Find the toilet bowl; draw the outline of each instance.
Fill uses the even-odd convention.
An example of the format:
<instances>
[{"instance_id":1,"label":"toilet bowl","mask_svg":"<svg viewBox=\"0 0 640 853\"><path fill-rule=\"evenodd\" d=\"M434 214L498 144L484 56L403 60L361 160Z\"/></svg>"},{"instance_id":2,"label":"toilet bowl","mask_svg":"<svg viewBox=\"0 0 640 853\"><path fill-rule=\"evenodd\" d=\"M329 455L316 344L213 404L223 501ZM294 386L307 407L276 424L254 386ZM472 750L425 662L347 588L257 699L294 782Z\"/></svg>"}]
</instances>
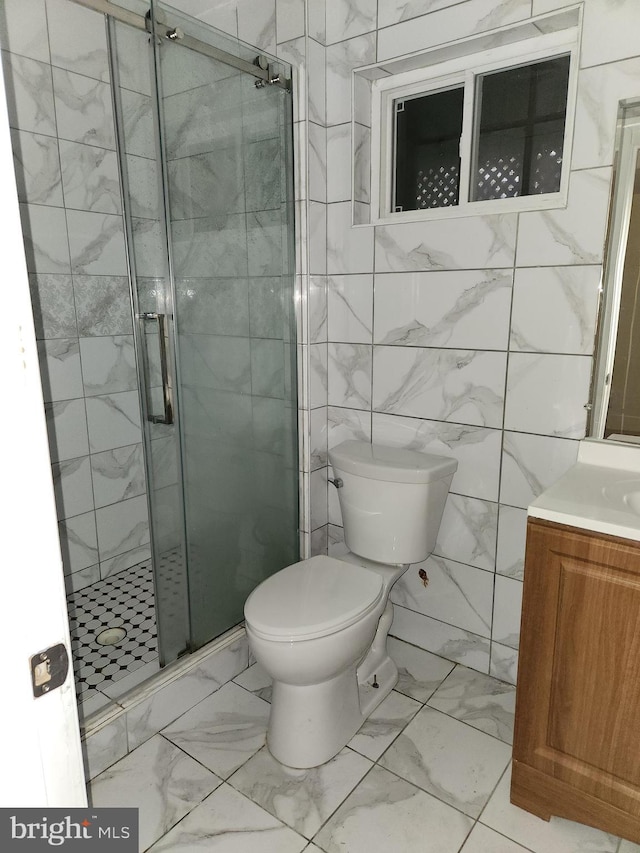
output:
<instances>
[{"instance_id":1,"label":"toilet bowl","mask_svg":"<svg viewBox=\"0 0 640 853\"><path fill-rule=\"evenodd\" d=\"M289 566L262 582L250 595L245 605L246 629L251 651L273 680L272 703L266 744L279 762L297 768L313 767L328 761L341 750L395 685L398 671L385 647L394 612L388 593L410 564L424 560L433 550L450 484L458 463L450 458L347 440L329 453L343 516L347 552L338 559L319 555Z\"/></svg>"}]
</instances>

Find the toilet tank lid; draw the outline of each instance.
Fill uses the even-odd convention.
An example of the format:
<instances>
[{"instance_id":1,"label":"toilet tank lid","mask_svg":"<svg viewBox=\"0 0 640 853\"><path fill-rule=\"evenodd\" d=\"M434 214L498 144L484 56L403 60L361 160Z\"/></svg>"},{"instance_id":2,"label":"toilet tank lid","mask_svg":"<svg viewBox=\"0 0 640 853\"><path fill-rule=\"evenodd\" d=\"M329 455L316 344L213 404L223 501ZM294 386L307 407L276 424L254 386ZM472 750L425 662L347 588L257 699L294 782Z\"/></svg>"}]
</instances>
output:
<instances>
[{"instance_id":1,"label":"toilet tank lid","mask_svg":"<svg viewBox=\"0 0 640 853\"><path fill-rule=\"evenodd\" d=\"M399 448L380 445L354 440L346 440L328 452L332 466L345 472L366 478L392 482L421 484L441 479L454 473L458 466L457 460L453 458Z\"/></svg>"}]
</instances>

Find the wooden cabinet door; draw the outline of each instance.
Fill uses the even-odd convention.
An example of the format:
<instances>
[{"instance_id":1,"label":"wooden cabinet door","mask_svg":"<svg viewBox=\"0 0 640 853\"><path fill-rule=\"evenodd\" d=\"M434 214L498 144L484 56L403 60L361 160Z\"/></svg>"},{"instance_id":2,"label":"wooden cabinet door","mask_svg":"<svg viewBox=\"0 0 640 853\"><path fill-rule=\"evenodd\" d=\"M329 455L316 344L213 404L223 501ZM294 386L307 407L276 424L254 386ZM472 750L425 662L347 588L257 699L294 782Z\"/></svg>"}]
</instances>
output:
<instances>
[{"instance_id":1,"label":"wooden cabinet door","mask_svg":"<svg viewBox=\"0 0 640 853\"><path fill-rule=\"evenodd\" d=\"M555 813L631 837L640 837L640 651L640 547L627 541L540 521L529 521L528 528L514 746L513 802L545 817Z\"/></svg>"}]
</instances>

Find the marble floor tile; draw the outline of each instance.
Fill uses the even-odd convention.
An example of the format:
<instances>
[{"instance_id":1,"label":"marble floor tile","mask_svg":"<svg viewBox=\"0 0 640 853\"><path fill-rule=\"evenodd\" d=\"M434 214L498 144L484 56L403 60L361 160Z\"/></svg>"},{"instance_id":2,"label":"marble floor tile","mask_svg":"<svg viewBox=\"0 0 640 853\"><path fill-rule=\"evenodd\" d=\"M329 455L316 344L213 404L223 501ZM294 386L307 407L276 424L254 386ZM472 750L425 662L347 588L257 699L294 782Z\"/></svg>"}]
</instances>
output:
<instances>
[{"instance_id":1,"label":"marble floor tile","mask_svg":"<svg viewBox=\"0 0 640 853\"><path fill-rule=\"evenodd\" d=\"M272 682L270 677L264 670L259 663L254 663L234 679L234 682L240 685L245 689L267 702L271 702Z\"/></svg>"},{"instance_id":2,"label":"marble floor tile","mask_svg":"<svg viewBox=\"0 0 640 853\"><path fill-rule=\"evenodd\" d=\"M619 842L618 838L582 824L554 817L547 822L511 804L509 798L511 779L511 770L509 766L502 778L481 816L481 823L522 844L535 853L601 853L614 853Z\"/></svg>"},{"instance_id":3,"label":"marble floor tile","mask_svg":"<svg viewBox=\"0 0 640 853\"><path fill-rule=\"evenodd\" d=\"M511 751L507 745L454 719L431 708L424 707L388 749L379 762L383 766L472 817L478 817L510 759Z\"/></svg>"},{"instance_id":4,"label":"marble floor tile","mask_svg":"<svg viewBox=\"0 0 640 853\"><path fill-rule=\"evenodd\" d=\"M161 736L156 735L90 782L90 794L92 805L96 807L109 807L128 806L133 803L139 808L140 830L140 849L145 850L179 821L221 784L221 780Z\"/></svg>"},{"instance_id":5,"label":"marble floor tile","mask_svg":"<svg viewBox=\"0 0 640 853\"><path fill-rule=\"evenodd\" d=\"M423 853L456 853L472 825L471 820L408 782L381 768L376 766L355 789L313 840L325 853L378 853L419 851Z\"/></svg>"},{"instance_id":6,"label":"marble floor tile","mask_svg":"<svg viewBox=\"0 0 640 853\"><path fill-rule=\"evenodd\" d=\"M527 853L526 849L513 841L482 825L477 822L461 850L461 853Z\"/></svg>"},{"instance_id":7,"label":"marble floor tile","mask_svg":"<svg viewBox=\"0 0 640 853\"><path fill-rule=\"evenodd\" d=\"M618 850L618 853L640 853L640 846L623 839Z\"/></svg>"},{"instance_id":8,"label":"marble floor tile","mask_svg":"<svg viewBox=\"0 0 640 853\"><path fill-rule=\"evenodd\" d=\"M306 837L311 838L372 766L370 761L347 748L325 764L307 770L285 767L275 760L265 747L250 760L229 779L230 784L278 818Z\"/></svg>"},{"instance_id":9,"label":"marble floor tile","mask_svg":"<svg viewBox=\"0 0 640 853\"><path fill-rule=\"evenodd\" d=\"M395 690L422 702L426 702L455 666L452 662L436 656L427 651L390 636L387 641L388 651L398 668L398 681Z\"/></svg>"},{"instance_id":10,"label":"marble floor tile","mask_svg":"<svg viewBox=\"0 0 640 853\"><path fill-rule=\"evenodd\" d=\"M438 688L427 704L432 707L460 720L509 744L513 743L513 729L515 705L515 687L464 667L458 666Z\"/></svg>"},{"instance_id":11,"label":"marble floor tile","mask_svg":"<svg viewBox=\"0 0 640 853\"><path fill-rule=\"evenodd\" d=\"M420 703L393 690L372 713L349 743L349 747L372 760L377 760L420 709Z\"/></svg>"},{"instance_id":12,"label":"marble floor tile","mask_svg":"<svg viewBox=\"0 0 640 853\"><path fill-rule=\"evenodd\" d=\"M167 738L218 775L227 778L264 745L270 708L269 703L252 695L236 684L228 683L184 714L162 732Z\"/></svg>"},{"instance_id":13,"label":"marble floor tile","mask_svg":"<svg viewBox=\"0 0 640 853\"><path fill-rule=\"evenodd\" d=\"M248 800L228 785L224 784L150 849L149 853L188 853L201 850L210 853L299 853L305 846L306 840L284 825L258 806Z\"/></svg>"}]
</instances>

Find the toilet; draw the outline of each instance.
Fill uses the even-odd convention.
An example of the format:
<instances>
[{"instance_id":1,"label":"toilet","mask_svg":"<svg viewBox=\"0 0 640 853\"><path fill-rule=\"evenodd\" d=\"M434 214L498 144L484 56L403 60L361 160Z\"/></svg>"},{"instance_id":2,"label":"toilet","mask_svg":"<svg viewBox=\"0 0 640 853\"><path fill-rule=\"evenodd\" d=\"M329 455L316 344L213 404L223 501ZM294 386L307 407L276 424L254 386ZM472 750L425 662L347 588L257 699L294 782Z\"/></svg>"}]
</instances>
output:
<instances>
[{"instance_id":1,"label":"toilet","mask_svg":"<svg viewBox=\"0 0 640 853\"><path fill-rule=\"evenodd\" d=\"M393 584L412 564L425 560L433 550L457 461L451 458L350 440L328 452L343 518L346 553L338 559L319 555L288 566L262 582L249 596L244 607L247 636L254 656L273 680L272 703L267 735L267 746L278 762L296 768L309 768L325 763L343 748L398 681L397 668L387 652L386 639L394 615L389 596Z\"/></svg>"}]
</instances>

